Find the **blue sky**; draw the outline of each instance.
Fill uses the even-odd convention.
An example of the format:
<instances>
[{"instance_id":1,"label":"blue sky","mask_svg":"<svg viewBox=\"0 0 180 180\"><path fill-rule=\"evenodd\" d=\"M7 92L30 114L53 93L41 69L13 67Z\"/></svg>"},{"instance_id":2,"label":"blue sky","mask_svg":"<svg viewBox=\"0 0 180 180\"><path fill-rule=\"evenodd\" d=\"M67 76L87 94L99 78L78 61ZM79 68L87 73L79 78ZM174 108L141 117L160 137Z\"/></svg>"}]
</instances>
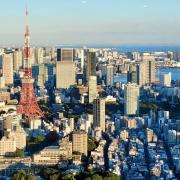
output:
<instances>
[{"instance_id":1,"label":"blue sky","mask_svg":"<svg viewBox=\"0 0 180 180\"><path fill-rule=\"evenodd\" d=\"M154 45L158 44L165 45L173 45L180 44L180 0L29 0L28 2L31 39L32 45L46 45L71 44L82 44L86 45L91 44L103 44L112 45L137 44ZM0 45L23 45L24 40L23 40L25 21L24 15L26 4L26 0L1 0L0 29Z\"/></svg>"}]
</instances>

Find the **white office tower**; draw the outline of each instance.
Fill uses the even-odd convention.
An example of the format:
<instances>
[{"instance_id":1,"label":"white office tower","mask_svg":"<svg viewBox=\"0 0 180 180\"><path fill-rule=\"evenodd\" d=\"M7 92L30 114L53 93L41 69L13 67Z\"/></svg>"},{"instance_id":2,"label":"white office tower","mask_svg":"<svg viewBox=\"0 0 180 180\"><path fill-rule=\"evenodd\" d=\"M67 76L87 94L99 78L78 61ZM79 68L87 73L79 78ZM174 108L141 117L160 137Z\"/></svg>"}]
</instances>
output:
<instances>
[{"instance_id":1,"label":"white office tower","mask_svg":"<svg viewBox=\"0 0 180 180\"><path fill-rule=\"evenodd\" d=\"M124 99L124 114L127 115L135 115L139 114L139 86L137 84L133 83L129 83L125 86Z\"/></svg>"},{"instance_id":2,"label":"white office tower","mask_svg":"<svg viewBox=\"0 0 180 180\"><path fill-rule=\"evenodd\" d=\"M2 71L5 82L5 85L12 85L13 83L13 58L12 54L4 54L3 56Z\"/></svg>"},{"instance_id":3,"label":"white office tower","mask_svg":"<svg viewBox=\"0 0 180 180\"><path fill-rule=\"evenodd\" d=\"M114 82L114 69L113 65L107 65L106 68L106 85L109 86L113 86Z\"/></svg>"},{"instance_id":4,"label":"white office tower","mask_svg":"<svg viewBox=\"0 0 180 180\"><path fill-rule=\"evenodd\" d=\"M43 62L43 48L35 48L34 51L34 59L35 57L34 61L35 59L34 63L37 64L42 64Z\"/></svg>"},{"instance_id":5,"label":"white office tower","mask_svg":"<svg viewBox=\"0 0 180 180\"><path fill-rule=\"evenodd\" d=\"M143 62L141 62L137 64L136 67L136 75L137 83L140 87L141 86L145 85L146 81L145 80L145 66Z\"/></svg>"},{"instance_id":6,"label":"white office tower","mask_svg":"<svg viewBox=\"0 0 180 180\"><path fill-rule=\"evenodd\" d=\"M4 77L0 77L0 88L4 88L5 86L5 81Z\"/></svg>"},{"instance_id":7,"label":"white office tower","mask_svg":"<svg viewBox=\"0 0 180 180\"><path fill-rule=\"evenodd\" d=\"M97 90L97 77L95 76L89 76L89 85L88 83L89 91L89 103L92 103L93 101L97 96L98 95Z\"/></svg>"},{"instance_id":8,"label":"white office tower","mask_svg":"<svg viewBox=\"0 0 180 180\"><path fill-rule=\"evenodd\" d=\"M76 83L76 76L75 78L76 72L75 63L72 61L57 61L56 64L56 88L68 88L72 85L75 85Z\"/></svg>"},{"instance_id":9,"label":"white office tower","mask_svg":"<svg viewBox=\"0 0 180 180\"><path fill-rule=\"evenodd\" d=\"M171 72L163 74L160 74L160 85L162 86L171 87Z\"/></svg>"},{"instance_id":10,"label":"white office tower","mask_svg":"<svg viewBox=\"0 0 180 180\"><path fill-rule=\"evenodd\" d=\"M84 49L81 49L81 70L83 73L84 67Z\"/></svg>"},{"instance_id":11,"label":"white office tower","mask_svg":"<svg viewBox=\"0 0 180 180\"><path fill-rule=\"evenodd\" d=\"M96 128L100 128L102 132L105 132L105 101L104 99L96 98L98 99L94 99L93 104L93 127Z\"/></svg>"},{"instance_id":12,"label":"white office tower","mask_svg":"<svg viewBox=\"0 0 180 180\"><path fill-rule=\"evenodd\" d=\"M22 66L22 60L23 56L22 58L23 54L21 49L16 49L18 50L14 51L13 56L13 63L14 67L13 65L15 71L19 71L19 70Z\"/></svg>"}]
</instances>

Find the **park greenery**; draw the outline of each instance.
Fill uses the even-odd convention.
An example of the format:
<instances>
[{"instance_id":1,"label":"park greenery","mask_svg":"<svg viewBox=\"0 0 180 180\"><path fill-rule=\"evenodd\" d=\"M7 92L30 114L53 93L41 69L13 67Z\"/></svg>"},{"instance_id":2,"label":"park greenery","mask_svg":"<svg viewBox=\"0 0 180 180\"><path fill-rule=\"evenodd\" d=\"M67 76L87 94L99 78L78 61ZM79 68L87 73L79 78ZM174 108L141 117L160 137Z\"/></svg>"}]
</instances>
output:
<instances>
[{"instance_id":1,"label":"park greenery","mask_svg":"<svg viewBox=\"0 0 180 180\"><path fill-rule=\"evenodd\" d=\"M49 146L57 142L58 138L58 135L56 131L51 131L45 136L41 136L33 137L29 138L28 136L27 141L27 146L26 150L29 151L30 154L33 154L41 150L47 146Z\"/></svg>"},{"instance_id":2,"label":"park greenery","mask_svg":"<svg viewBox=\"0 0 180 180\"><path fill-rule=\"evenodd\" d=\"M36 177L28 173L27 173L23 170L18 170L18 171L14 173L10 179L11 180L36 180Z\"/></svg>"},{"instance_id":3,"label":"park greenery","mask_svg":"<svg viewBox=\"0 0 180 180\"><path fill-rule=\"evenodd\" d=\"M93 137L89 137L88 140L88 153L89 153L95 149L96 149L98 145L98 140L97 142L96 138Z\"/></svg>"},{"instance_id":4,"label":"park greenery","mask_svg":"<svg viewBox=\"0 0 180 180\"><path fill-rule=\"evenodd\" d=\"M111 172L87 172L75 174L64 174L60 172L57 169L53 168L43 168L42 170L41 168L40 176L45 179L50 180L120 180L120 177Z\"/></svg>"},{"instance_id":5,"label":"park greenery","mask_svg":"<svg viewBox=\"0 0 180 180\"><path fill-rule=\"evenodd\" d=\"M24 150L22 149L17 149L16 152L10 152L5 156L8 157L22 157L20 158L24 157Z\"/></svg>"}]
</instances>

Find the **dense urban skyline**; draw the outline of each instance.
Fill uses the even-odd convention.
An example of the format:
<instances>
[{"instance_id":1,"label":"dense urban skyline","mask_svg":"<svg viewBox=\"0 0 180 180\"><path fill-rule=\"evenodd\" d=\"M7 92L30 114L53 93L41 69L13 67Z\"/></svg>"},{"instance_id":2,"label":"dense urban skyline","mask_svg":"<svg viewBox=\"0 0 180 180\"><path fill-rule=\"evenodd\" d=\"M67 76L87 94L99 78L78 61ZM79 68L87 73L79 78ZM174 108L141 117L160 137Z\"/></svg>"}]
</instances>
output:
<instances>
[{"instance_id":1,"label":"dense urban skyline","mask_svg":"<svg viewBox=\"0 0 180 180\"><path fill-rule=\"evenodd\" d=\"M22 6L22 2L13 0L11 4L5 2L1 3L2 11L0 35L0 165L0 179L21 180L25 179L34 180L66 180L70 179L79 180L118 180L123 179L130 180L157 179L176 180L180 179L180 51L179 36L178 3L174 0L171 4L167 1L143 0L111 0L80 0L65 0L55 1L29 0L28 5Z\"/></svg>"},{"instance_id":2,"label":"dense urban skyline","mask_svg":"<svg viewBox=\"0 0 180 180\"><path fill-rule=\"evenodd\" d=\"M95 45L100 44L115 45L132 44L175 45L180 44L180 40L178 37L180 30L180 21L177 17L180 15L179 8L180 2L177 0L172 1L166 0L133 0L135 1L127 0L116 0L112 1L108 0L83 0L65 0L43 1L41 0L37 1L33 0L26 2L27 1L14 0L13 2L5 1L1 2L1 15L0 19L1 23L1 32L0 30L1 41L0 46L13 45L23 45L23 28L25 20L23 15L27 2L30 13L30 20L32 39L32 45L53 45L66 44Z\"/></svg>"}]
</instances>

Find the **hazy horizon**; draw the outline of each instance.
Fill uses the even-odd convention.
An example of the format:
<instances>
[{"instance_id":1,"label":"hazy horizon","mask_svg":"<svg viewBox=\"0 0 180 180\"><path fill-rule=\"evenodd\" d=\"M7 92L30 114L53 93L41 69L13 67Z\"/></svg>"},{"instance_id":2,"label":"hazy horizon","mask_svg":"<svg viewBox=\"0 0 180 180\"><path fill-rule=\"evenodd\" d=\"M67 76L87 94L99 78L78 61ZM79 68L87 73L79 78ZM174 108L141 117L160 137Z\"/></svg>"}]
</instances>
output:
<instances>
[{"instance_id":1,"label":"hazy horizon","mask_svg":"<svg viewBox=\"0 0 180 180\"><path fill-rule=\"evenodd\" d=\"M173 46L180 45L180 18L180 13L179 9L180 5L180 1L176 0L172 1L166 0L112 0L67 0L55 0L51 1L47 0L29 0L28 2L30 31L31 35L31 44L34 46L56 46L60 44L81 45L112 45L116 46L123 45L146 45ZM26 0L14 0L12 1L8 0L1 2L1 15L0 20L1 24L0 37L0 46L23 46L24 41L25 21L25 14Z\"/></svg>"}]
</instances>

